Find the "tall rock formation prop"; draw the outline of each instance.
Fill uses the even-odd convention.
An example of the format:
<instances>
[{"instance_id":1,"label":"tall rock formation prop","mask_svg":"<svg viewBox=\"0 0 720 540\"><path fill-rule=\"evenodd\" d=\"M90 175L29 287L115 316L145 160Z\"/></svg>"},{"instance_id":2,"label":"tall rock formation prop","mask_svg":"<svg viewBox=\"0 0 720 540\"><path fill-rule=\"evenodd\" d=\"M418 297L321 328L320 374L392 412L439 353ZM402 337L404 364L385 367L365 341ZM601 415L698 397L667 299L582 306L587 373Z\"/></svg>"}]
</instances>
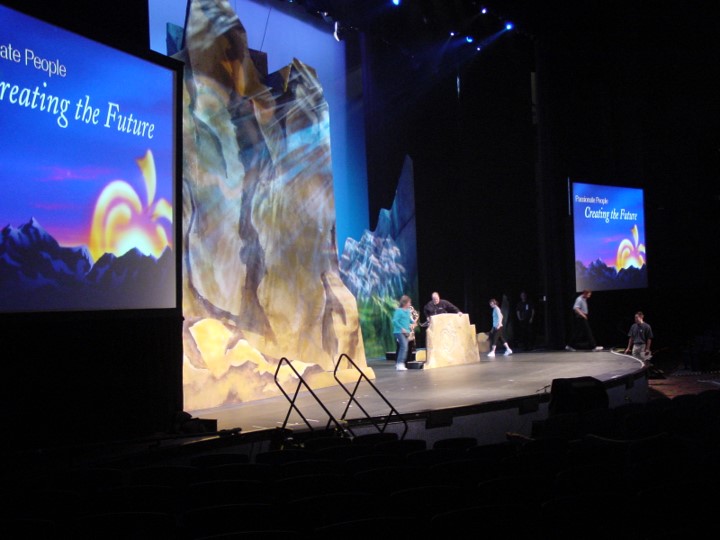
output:
<instances>
[{"instance_id":1,"label":"tall rock formation prop","mask_svg":"<svg viewBox=\"0 0 720 540\"><path fill-rule=\"evenodd\" d=\"M314 69L297 60L274 74L266 75L256 67L248 47L245 29L226 0L191 0L185 32L184 48L176 56L185 62L183 137L183 241L184 397L186 410L198 410L280 395L273 378L280 358L288 358L313 388L336 384L332 374L341 353L346 353L372 378L372 370L367 367L355 298L340 280L337 257L328 107ZM279 376L284 388L293 383L292 371L283 369ZM357 372L341 365L340 377L357 378Z\"/></svg>"}]
</instances>

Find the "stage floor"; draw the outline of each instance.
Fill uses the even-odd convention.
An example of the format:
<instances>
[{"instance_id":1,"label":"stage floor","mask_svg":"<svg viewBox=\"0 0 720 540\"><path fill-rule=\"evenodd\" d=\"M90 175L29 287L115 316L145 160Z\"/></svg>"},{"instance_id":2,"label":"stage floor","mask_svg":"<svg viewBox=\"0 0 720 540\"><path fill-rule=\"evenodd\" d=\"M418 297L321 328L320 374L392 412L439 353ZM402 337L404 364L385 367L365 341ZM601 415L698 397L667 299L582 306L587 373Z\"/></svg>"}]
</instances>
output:
<instances>
[{"instance_id":1,"label":"stage floor","mask_svg":"<svg viewBox=\"0 0 720 540\"><path fill-rule=\"evenodd\" d=\"M629 356L611 351L591 352L541 351L516 353L507 357L500 355L492 359L482 355L480 363L424 370L395 371L394 362L383 359L369 359L367 363L375 372L377 378L371 382L401 415L406 415L478 405L549 393L552 381L557 378L593 377L605 383L638 373L645 369L640 361ZM280 428L288 417L286 428L292 430L318 429L326 428L330 417L308 392L301 392L296 403L306 420L293 411L288 418L290 404L284 396L202 411L188 411L196 418L216 420L218 430L240 429L243 433ZM382 417L390 414L390 408L367 383L361 383L356 398L370 417ZM348 402L348 395L341 387L330 387L314 391L327 410L338 420L342 415ZM365 417L354 404L346 417L349 421ZM294 387L284 389L292 396L295 391Z\"/></svg>"}]
</instances>

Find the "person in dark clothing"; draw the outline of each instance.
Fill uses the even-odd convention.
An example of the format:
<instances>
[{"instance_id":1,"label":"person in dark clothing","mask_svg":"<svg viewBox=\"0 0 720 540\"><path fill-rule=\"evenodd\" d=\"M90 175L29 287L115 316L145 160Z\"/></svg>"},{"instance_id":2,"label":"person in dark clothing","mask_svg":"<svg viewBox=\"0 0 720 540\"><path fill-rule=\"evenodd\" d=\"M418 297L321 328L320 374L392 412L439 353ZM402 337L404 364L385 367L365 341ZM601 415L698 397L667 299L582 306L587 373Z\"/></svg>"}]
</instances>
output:
<instances>
[{"instance_id":1,"label":"person in dark clothing","mask_svg":"<svg viewBox=\"0 0 720 540\"><path fill-rule=\"evenodd\" d=\"M461 314L461 311L453 304L447 300L441 299L438 292L432 292L431 299L424 307L424 314L428 322L430 318L434 315L446 313L456 313Z\"/></svg>"},{"instance_id":2,"label":"person in dark clothing","mask_svg":"<svg viewBox=\"0 0 720 540\"><path fill-rule=\"evenodd\" d=\"M534 339L533 325L535 314L535 309L533 303L528 298L526 292L520 292L520 300L516 306L515 311L519 328L519 340L524 350L532 350Z\"/></svg>"},{"instance_id":3,"label":"person in dark clothing","mask_svg":"<svg viewBox=\"0 0 720 540\"><path fill-rule=\"evenodd\" d=\"M651 345L654 336L650 325L644 321L644 316L643 312L639 311L634 316L634 323L631 327L628 333L628 344L624 353L627 354L632 354L632 356L644 362L650 361L651 353Z\"/></svg>"}]
</instances>

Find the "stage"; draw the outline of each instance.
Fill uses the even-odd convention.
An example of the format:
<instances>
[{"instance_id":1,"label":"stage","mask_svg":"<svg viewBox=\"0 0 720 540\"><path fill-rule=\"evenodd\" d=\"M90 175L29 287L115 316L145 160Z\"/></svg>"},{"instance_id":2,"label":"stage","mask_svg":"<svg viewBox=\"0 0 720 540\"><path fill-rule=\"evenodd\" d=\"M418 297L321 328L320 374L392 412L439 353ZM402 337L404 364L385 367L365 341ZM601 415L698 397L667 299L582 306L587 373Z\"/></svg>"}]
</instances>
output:
<instances>
[{"instance_id":1,"label":"stage","mask_svg":"<svg viewBox=\"0 0 720 540\"><path fill-rule=\"evenodd\" d=\"M502 441L508 431L531 435L533 421L546 418L553 380L591 377L601 382L607 391L611 408L623 403L648 401L647 369L635 358L609 350L597 352L536 351L489 358L484 353L478 363L432 369L415 369L396 371L394 362L384 359L369 359L368 364L377 375L371 384L361 382L356 398L366 415L355 404L351 404L344 423L355 435L377 430L377 424L388 421L387 429L409 438L423 438L431 442L435 439L459 436L474 436L481 444ZM203 411L190 411L195 418L217 421L217 430L239 430L243 433L280 429L288 418L285 428L298 433L335 427L328 413L336 420L341 419L348 402L348 393L339 386L314 391L324 406L319 405L309 392L300 392L296 404L302 415L291 410L288 399L282 396ZM296 392L294 387L284 389L291 396ZM376 388L393 407L391 408L376 392Z\"/></svg>"}]
</instances>

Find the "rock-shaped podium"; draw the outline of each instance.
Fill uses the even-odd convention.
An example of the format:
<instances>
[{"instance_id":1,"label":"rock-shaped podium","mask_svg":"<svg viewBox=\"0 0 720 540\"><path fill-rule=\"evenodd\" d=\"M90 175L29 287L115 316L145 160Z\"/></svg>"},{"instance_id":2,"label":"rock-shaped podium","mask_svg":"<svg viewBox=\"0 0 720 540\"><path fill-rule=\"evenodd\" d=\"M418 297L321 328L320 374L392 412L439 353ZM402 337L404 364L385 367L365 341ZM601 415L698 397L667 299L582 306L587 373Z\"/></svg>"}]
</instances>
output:
<instances>
[{"instance_id":1,"label":"rock-shaped podium","mask_svg":"<svg viewBox=\"0 0 720 540\"><path fill-rule=\"evenodd\" d=\"M426 338L426 358L424 369L428 369L480 362L480 356L475 326L471 325L467 314L439 314L431 317L430 324L427 329Z\"/></svg>"}]
</instances>

